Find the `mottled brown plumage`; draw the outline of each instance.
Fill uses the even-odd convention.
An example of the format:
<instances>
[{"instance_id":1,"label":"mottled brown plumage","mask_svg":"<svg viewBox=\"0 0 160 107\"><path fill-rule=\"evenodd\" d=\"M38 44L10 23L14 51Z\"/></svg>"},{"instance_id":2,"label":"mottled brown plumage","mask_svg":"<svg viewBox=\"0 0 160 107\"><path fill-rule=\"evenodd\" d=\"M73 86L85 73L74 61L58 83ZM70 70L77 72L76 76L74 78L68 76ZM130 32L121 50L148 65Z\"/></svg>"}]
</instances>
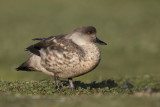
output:
<instances>
[{"instance_id":1,"label":"mottled brown plumage","mask_svg":"<svg viewBox=\"0 0 160 107\"><path fill-rule=\"evenodd\" d=\"M63 78L68 78L71 88L75 88L72 82L72 78L75 77L82 75L92 70L99 64L101 57L100 51L99 48L93 43L97 43L105 45L107 44L99 40L96 36L96 29L92 26L83 26L76 28L71 34L55 36L52 36L48 38L36 38L32 40L40 40L39 42L26 48L27 51L30 51L30 58L19 67L18 66L17 70L34 71L41 71L49 75L51 75L55 77L56 85L57 83L57 88L59 88L57 79L60 77Z\"/></svg>"}]
</instances>

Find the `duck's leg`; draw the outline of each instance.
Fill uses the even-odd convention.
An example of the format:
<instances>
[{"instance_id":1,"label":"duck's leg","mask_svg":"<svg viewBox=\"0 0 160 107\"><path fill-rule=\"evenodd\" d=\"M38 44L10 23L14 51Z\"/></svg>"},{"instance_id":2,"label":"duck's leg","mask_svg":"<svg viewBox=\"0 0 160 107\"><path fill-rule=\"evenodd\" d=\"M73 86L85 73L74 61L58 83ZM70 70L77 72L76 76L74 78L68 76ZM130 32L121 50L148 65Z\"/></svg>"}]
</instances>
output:
<instances>
[{"instance_id":1,"label":"duck's leg","mask_svg":"<svg viewBox=\"0 0 160 107\"><path fill-rule=\"evenodd\" d=\"M60 89L59 84L58 78L55 74L54 77L56 88L58 91Z\"/></svg>"},{"instance_id":2,"label":"duck's leg","mask_svg":"<svg viewBox=\"0 0 160 107\"><path fill-rule=\"evenodd\" d=\"M70 88L73 90L75 88L73 83L72 78L68 78L69 84L70 84Z\"/></svg>"}]
</instances>

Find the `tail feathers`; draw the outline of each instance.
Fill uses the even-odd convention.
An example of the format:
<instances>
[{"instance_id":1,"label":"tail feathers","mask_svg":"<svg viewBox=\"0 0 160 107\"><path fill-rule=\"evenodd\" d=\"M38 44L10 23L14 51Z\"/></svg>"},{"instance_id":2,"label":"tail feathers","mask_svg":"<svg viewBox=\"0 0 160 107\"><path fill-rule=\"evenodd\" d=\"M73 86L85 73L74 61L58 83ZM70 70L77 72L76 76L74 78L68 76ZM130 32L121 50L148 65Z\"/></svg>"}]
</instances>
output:
<instances>
[{"instance_id":1,"label":"tail feathers","mask_svg":"<svg viewBox=\"0 0 160 107\"><path fill-rule=\"evenodd\" d=\"M33 68L28 66L27 62L24 62L24 63L20 65L20 66L16 68L17 71L21 71L19 70L24 71L35 71Z\"/></svg>"}]
</instances>

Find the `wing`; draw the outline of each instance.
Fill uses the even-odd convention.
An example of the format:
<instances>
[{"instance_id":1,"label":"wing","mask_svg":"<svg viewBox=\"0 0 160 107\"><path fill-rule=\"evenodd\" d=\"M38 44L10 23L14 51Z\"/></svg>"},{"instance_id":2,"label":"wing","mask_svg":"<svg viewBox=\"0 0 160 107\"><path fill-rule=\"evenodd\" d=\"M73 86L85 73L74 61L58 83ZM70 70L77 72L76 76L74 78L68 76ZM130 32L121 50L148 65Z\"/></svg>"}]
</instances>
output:
<instances>
[{"instance_id":1,"label":"wing","mask_svg":"<svg viewBox=\"0 0 160 107\"><path fill-rule=\"evenodd\" d=\"M41 41L37 43L30 46L26 48L26 51L29 51L34 54L40 56L40 54L39 49L40 51L43 47L44 49L47 48L49 46L56 44L52 41L55 40L56 40L64 38L65 35L59 35L57 36L52 36L48 38L36 38L32 40L39 40Z\"/></svg>"}]
</instances>

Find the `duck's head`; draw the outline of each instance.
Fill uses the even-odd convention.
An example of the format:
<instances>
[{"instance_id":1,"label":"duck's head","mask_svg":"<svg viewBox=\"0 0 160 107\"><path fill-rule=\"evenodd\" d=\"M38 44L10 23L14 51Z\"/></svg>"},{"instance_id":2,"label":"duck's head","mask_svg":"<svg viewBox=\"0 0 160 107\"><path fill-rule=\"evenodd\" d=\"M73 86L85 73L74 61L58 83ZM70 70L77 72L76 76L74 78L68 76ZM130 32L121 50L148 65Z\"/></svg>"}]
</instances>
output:
<instances>
[{"instance_id":1,"label":"duck's head","mask_svg":"<svg viewBox=\"0 0 160 107\"><path fill-rule=\"evenodd\" d=\"M101 45L107 45L107 44L96 37L96 28L92 26L81 26L73 30L70 36L69 37L71 40L72 38L72 41L79 45L86 45L90 43L97 43Z\"/></svg>"}]
</instances>

